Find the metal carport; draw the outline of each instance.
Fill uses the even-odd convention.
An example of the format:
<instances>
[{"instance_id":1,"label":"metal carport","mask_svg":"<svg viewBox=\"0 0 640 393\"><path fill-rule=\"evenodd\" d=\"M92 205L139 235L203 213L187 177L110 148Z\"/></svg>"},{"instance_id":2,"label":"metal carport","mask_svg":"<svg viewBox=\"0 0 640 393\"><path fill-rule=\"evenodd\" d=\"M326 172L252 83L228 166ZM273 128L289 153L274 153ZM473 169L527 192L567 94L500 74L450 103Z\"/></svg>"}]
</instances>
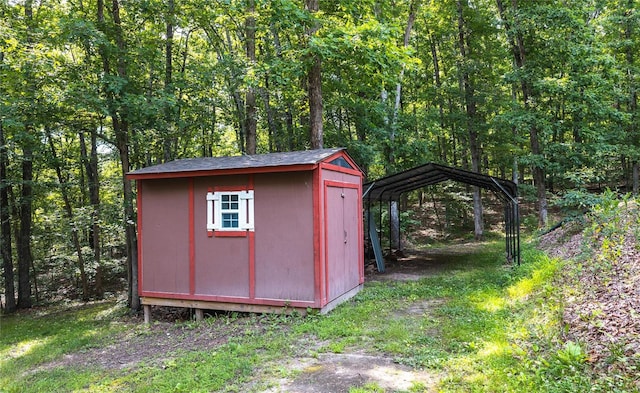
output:
<instances>
[{"instance_id":1,"label":"metal carport","mask_svg":"<svg viewBox=\"0 0 640 393\"><path fill-rule=\"evenodd\" d=\"M504 204L504 209L506 256L508 260L520 264L519 215L519 208L517 196L517 184L511 181L465 170L434 163L428 163L373 181L363 184L364 193L363 197L367 211L365 217L370 218L370 208L373 203L378 203L398 201L402 194L427 186L450 180L483 188L492 191ZM375 250L375 239L371 239Z\"/></svg>"}]
</instances>

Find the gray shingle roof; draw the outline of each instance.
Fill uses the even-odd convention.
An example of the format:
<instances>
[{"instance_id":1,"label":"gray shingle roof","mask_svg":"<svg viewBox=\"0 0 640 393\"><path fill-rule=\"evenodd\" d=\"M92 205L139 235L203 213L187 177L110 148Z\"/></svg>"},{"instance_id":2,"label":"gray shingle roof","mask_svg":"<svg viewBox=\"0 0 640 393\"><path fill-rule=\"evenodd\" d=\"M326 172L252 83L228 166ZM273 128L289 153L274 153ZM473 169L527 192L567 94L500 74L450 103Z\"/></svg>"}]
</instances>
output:
<instances>
[{"instance_id":1,"label":"gray shingle roof","mask_svg":"<svg viewBox=\"0 0 640 393\"><path fill-rule=\"evenodd\" d=\"M331 149L324 149L251 155L216 157L194 158L177 160L136 170L128 173L128 175L147 175L169 173L222 170L255 168L274 167L315 164L320 162L340 151L344 150L344 148L333 148Z\"/></svg>"}]
</instances>

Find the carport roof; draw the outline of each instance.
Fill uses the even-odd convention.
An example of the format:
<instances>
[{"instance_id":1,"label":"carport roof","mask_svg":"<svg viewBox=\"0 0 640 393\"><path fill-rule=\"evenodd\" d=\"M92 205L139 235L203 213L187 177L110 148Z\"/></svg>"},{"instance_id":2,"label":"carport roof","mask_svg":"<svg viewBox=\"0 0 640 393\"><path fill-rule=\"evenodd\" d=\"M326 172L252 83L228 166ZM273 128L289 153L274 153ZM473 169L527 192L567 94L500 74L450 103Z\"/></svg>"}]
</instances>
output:
<instances>
[{"instance_id":1,"label":"carport roof","mask_svg":"<svg viewBox=\"0 0 640 393\"><path fill-rule=\"evenodd\" d=\"M501 199L505 206L505 238L507 259L516 261L519 266L520 262L519 217L519 210L517 196L517 184L511 181L448 166L432 163L428 163L367 183L363 185L364 192L363 197L367 202L378 201L382 202L397 201L402 194L426 186L450 180L476 186L493 191L497 197ZM376 256L378 267L384 269L384 263L382 257L378 263L381 253L379 241L376 247L376 241L372 241L374 249L378 249ZM374 223L370 230L371 238L377 237Z\"/></svg>"},{"instance_id":2,"label":"carport roof","mask_svg":"<svg viewBox=\"0 0 640 393\"><path fill-rule=\"evenodd\" d=\"M447 180L451 180L492 190L502 199L510 202L517 200L517 185L511 181L465 170L434 163L427 163L362 185L365 192L364 198L373 201L387 201L398 200L401 194L426 186L436 184Z\"/></svg>"}]
</instances>

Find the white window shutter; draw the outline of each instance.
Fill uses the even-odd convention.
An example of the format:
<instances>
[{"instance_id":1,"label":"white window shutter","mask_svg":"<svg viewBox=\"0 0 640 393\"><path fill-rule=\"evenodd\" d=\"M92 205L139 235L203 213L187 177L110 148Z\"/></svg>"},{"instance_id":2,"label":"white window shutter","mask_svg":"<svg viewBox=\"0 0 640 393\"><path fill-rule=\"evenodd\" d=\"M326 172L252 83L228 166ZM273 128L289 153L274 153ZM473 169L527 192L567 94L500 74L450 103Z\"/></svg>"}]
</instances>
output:
<instances>
[{"instance_id":1,"label":"white window shutter","mask_svg":"<svg viewBox=\"0 0 640 393\"><path fill-rule=\"evenodd\" d=\"M220 201L220 197L219 193L207 192L207 231L217 230L221 228L221 224Z\"/></svg>"},{"instance_id":2,"label":"white window shutter","mask_svg":"<svg viewBox=\"0 0 640 393\"><path fill-rule=\"evenodd\" d=\"M248 191L244 191L239 193L239 198L241 202L239 219L240 217L240 229L254 231L254 193L253 189Z\"/></svg>"}]
</instances>

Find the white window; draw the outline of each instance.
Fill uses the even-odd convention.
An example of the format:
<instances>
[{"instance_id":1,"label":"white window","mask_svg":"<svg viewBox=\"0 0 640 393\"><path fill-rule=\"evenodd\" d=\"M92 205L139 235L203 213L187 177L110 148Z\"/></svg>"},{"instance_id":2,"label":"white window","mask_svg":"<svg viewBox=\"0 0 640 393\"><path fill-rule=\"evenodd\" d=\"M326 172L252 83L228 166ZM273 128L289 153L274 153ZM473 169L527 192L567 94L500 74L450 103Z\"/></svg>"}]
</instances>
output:
<instances>
[{"instance_id":1,"label":"white window","mask_svg":"<svg viewBox=\"0 0 640 393\"><path fill-rule=\"evenodd\" d=\"M252 189L247 191L229 191L207 192L207 231L233 231L254 230L254 206L253 202L254 194Z\"/></svg>"}]
</instances>

